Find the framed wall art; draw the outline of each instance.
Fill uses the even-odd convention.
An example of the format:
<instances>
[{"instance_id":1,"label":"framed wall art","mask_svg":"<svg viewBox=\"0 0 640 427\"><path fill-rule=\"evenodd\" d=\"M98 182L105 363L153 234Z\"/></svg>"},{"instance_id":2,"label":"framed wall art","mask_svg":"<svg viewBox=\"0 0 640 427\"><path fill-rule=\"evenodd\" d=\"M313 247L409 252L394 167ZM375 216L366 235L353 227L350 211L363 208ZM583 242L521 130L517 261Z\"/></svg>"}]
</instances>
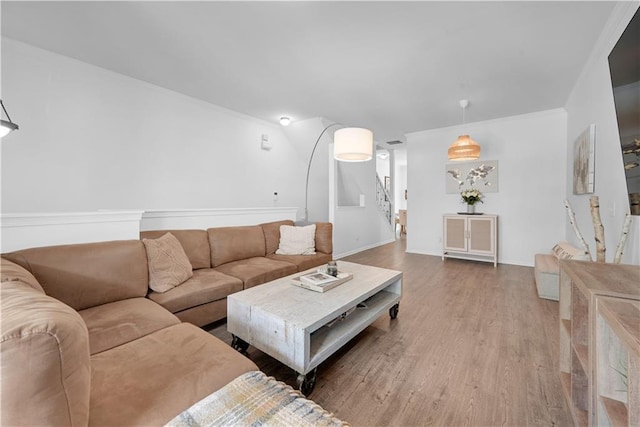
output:
<instances>
[{"instance_id":1,"label":"framed wall art","mask_svg":"<svg viewBox=\"0 0 640 427\"><path fill-rule=\"evenodd\" d=\"M594 192L595 171L595 124L591 124L588 128L579 135L574 144L573 173L573 194L578 195L592 193Z\"/></svg>"},{"instance_id":2,"label":"framed wall art","mask_svg":"<svg viewBox=\"0 0 640 427\"><path fill-rule=\"evenodd\" d=\"M472 187L479 189L482 193L498 192L498 160L489 160L487 161L459 162L451 162L446 164L446 193L449 194L459 193L463 190Z\"/></svg>"}]
</instances>

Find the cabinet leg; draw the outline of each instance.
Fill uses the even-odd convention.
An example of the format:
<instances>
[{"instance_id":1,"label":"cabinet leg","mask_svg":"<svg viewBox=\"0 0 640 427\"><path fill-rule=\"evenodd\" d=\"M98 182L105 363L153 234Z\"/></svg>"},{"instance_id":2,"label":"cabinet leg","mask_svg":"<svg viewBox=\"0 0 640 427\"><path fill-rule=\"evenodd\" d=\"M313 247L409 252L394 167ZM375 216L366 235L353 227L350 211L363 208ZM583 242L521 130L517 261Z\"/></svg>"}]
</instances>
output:
<instances>
[{"instance_id":1,"label":"cabinet leg","mask_svg":"<svg viewBox=\"0 0 640 427\"><path fill-rule=\"evenodd\" d=\"M297 381L297 386L301 393L307 396L312 392L314 388L316 383L317 373L317 368L315 368L306 374L298 374Z\"/></svg>"}]
</instances>

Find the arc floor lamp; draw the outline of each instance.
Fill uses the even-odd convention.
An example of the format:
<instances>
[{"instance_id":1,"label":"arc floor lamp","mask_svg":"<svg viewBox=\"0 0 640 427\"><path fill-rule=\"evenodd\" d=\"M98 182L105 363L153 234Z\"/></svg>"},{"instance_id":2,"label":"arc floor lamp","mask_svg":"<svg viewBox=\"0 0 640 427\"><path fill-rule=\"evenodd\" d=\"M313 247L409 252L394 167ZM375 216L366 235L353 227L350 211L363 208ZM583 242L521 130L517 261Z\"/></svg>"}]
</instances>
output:
<instances>
[{"instance_id":1,"label":"arc floor lamp","mask_svg":"<svg viewBox=\"0 0 640 427\"><path fill-rule=\"evenodd\" d=\"M371 130L363 128L351 127L345 127L334 132L334 159L345 162L361 162L370 160L373 155L373 134ZM338 126L344 126L338 123L332 123L324 128L318 137L316 141L309 159L306 176L304 216L303 222L308 222L309 218L308 213L308 195L310 171L314 155L317 147L322 137L331 127Z\"/></svg>"},{"instance_id":2,"label":"arc floor lamp","mask_svg":"<svg viewBox=\"0 0 640 427\"><path fill-rule=\"evenodd\" d=\"M0 105L6 116L8 120L4 120L0 119L0 138L4 137L12 131L19 129L19 126L11 121L10 117L1 99L0 100Z\"/></svg>"}]
</instances>

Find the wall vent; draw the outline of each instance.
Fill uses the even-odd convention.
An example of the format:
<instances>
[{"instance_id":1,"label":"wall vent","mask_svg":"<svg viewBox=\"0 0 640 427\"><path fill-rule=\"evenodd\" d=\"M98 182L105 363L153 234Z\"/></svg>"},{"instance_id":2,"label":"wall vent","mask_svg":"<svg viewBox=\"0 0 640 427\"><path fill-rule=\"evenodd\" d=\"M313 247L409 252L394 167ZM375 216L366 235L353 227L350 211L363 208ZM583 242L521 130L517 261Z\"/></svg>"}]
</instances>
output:
<instances>
[{"instance_id":1,"label":"wall vent","mask_svg":"<svg viewBox=\"0 0 640 427\"><path fill-rule=\"evenodd\" d=\"M403 142L399 140L392 140L394 141L390 141L386 142L386 144L391 145L393 145L402 144Z\"/></svg>"}]
</instances>

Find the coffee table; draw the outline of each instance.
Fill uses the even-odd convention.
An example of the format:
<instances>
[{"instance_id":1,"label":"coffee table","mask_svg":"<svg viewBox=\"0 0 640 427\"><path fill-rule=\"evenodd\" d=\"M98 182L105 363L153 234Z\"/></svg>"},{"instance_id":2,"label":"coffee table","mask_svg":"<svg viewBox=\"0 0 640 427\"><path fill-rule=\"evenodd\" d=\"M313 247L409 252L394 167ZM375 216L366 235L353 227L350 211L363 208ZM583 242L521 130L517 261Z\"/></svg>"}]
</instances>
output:
<instances>
[{"instance_id":1,"label":"coffee table","mask_svg":"<svg viewBox=\"0 0 640 427\"><path fill-rule=\"evenodd\" d=\"M233 348L244 353L250 344L298 372L298 387L306 396L313 390L316 380L317 366L387 311L392 319L397 318L402 291L402 272L343 261L338 261L338 270L354 274L353 279L323 293L316 292L296 286L291 283L292 278L316 270L312 269L269 282L228 296L227 330L233 335ZM350 314L328 326L334 320L341 317L346 313ZM367 307L357 307L362 302Z\"/></svg>"}]
</instances>

